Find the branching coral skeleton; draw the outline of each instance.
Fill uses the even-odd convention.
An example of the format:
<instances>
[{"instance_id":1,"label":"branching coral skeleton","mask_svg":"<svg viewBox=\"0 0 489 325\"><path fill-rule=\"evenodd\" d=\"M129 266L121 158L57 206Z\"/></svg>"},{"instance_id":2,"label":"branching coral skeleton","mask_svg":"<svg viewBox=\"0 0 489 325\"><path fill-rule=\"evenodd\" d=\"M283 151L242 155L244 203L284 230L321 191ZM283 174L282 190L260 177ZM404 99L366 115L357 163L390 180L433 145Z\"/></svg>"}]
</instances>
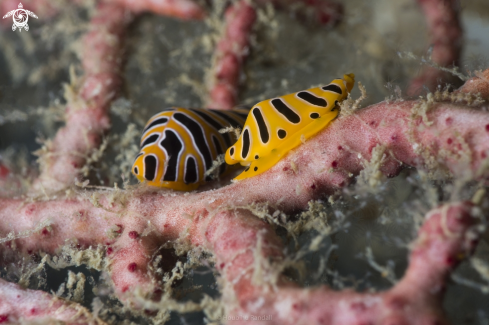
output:
<instances>
[{"instance_id":1,"label":"branching coral skeleton","mask_svg":"<svg viewBox=\"0 0 489 325\"><path fill-rule=\"evenodd\" d=\"M388 291L358 293L350 290L334 291L325 285L311 289L300 288L281 272L292 262L285 254L283 241L275 232L275 227L284 226L293 235L303 228L317 227L319 235L311 244L310 249L317 249L320 241L331 233L327 215L311 202L337 193L361 174L365 187L376 187L382 178L395 176L407 165L439 177L440 170L453 177L482 183L489 175L489 114L479 108L489 100L489 69L466 81L460 89L452 93L438 91L424 99L381 102L357 111L360 101L344 103L344 113L329 127L294 150L268 171L258 176L210 191L186 193L163 192L142 186L128 189L107 190L88 188L86 183L76 181L79 187L73 186L93 152L101 148L103 134L109 130L108 108L119 90L123 35L132 15L126 8L136 11L147 10L183 18L202 18L206 13L192 1L186 0L156 2L112 0L100 3L91 21L91 28L84 40L87 49L82 56L84 75L71 88L66 109L66 124L40 152L41 172L31 189L31 198L0 197L0 231L4 251L16 255L47 254L42 261L57 267L82 264L110 273L115 296L136 313L153 312L155 320L165 321L172 310L182 312L204 310L211 322L230 320L234 324L247 323L252 315L263 315L264 324L448 324L441 307L444 289L453 269L472 253L484 228L484 213L487 208L485 192L479 191L474 201L459 199L428 211L411 248L409 266L404 276ZM228 8L225 15L226 28L216 50L215 67L209 105L230 108L235 104L240 71L244 60L249 35L255 16L254 4L248 1L236 1ZM0 280L0 322L9 322L57 320L75 324L104 323L98 317L76 303L39 291L24 289L19 285ZM220 277L222 297L219 302L208 297L199 302L178 303L171 295L172 284L182 278L188 263L176 262L173 269L163 271L160 265L172 264L157 253L168 245L180 253L189 252L193 264L201 252L209 254ZM307 213L295 223L287 220L289 214L308 208L317 221L306 222ZM67 286L72 289L85 278L71 274ZM448 1L421 1L427 16L432 12L428 3L439 5ZM481 274L487 274L487 264L473 260ZM330 5L329 18L342 11L337 5ZM293 1L272 1L277 7L290 5ZM310 1L308 5L327 6L328 2ZM74 289L74 300L81 300L80 290ZM452 59L439 59L438 63L448 65ZM372 264L381 270L386 268L375 263L369 253ZM443 37L438 28L435 37Z\"/></svg>"}]
</instances>

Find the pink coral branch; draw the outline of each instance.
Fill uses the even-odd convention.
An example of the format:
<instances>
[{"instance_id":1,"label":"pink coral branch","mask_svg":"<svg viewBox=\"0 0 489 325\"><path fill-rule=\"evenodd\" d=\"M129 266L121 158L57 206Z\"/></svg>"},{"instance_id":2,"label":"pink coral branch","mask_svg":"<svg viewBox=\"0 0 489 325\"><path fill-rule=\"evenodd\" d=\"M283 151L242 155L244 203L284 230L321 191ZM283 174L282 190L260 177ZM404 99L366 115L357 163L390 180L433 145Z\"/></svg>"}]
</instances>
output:
<instances>
[{"instance_id":1,"label":"pink coral branch","mask_svg":"<svg viewBox=\"0 0 489 325\"><path fill-rule=\"evenodd\" d=\"M214 54L215 66L212 72L209 88L209 97L206 107L213 108L230 109L237 104L237 97L240 77L245 59L249 52L249 37L254 23L256 19L256 12L254 7L246 0L241 0L234 3L226 10L224 31ZM299 4L298 16L303 20L324 25L335 25L340 19L342 15L342 5L334 2L329 1L311 0L303 2L283 0L270 1L276 7L282 9L294 3ZM267 3L267 1L258 1L259 6Z\"/></svg>"},{"instance_id":2,"label":"pink coral branch","mask_svg":"<svg viewBox=\"0 0 489 325\"><path fill-rule=\"evenodd\" d=\"M226 223L241 228L229 240L241 234L246 242L256 240L257 228L267 233L270 248L277 246L272 234L264 224L241 212L240 217L227 213L223 214L222 209L248 205L255 202L267 202L285 212L289 212L306 207L310 200L320 198L349 183L365 166L371 158L374 147L381 148L386 155L379 169L388 176L395 176L404 164L423 169L434 161L432 157L444 157L442 164L455 175L465 175L470 172L476 177L487 177L487 170L481 169L489 151L489 115L483 111L472 110L448 103L432 103L424 125L422 117L412 117L413 110L427 103L422 100L376 104L353 115L339 118L329 127L295 150L267 172L214 191L172 196L160 196L156 194L141 194L120 203L111 199L112 195L99 193L93 197L98 198L94 207L91 202L81 199L62 199L28 204L19 209L20 199L0 199L0 233L5 234L11 231L18 233L31 229L44 220L49 220L51 230L40 231L27 238L15 239L15 247L22 252L44 251L52 254L69 239L75 238L80 248L101 244L108 245L107 252L112 261L112 276L118 292L123 292L136 286L142 286L150 290L150 279L146 267L149 258L159 246L169 240L174 240L188 233L187 240L189 244L219 251L218 243L210 243L215 235L225 242ZM222 243L228 249L217 254L224 255L237 253L242 244ZM150 237L141 236L147 228L148 220L155 228ZM224 256L218 267L225 268L228 263ZM241 258L249 260L251 256L245 255Z\"/></svg>"},{"instance_id":3,"label":"pink coral branch","mask_svg":"<svg viewBox=\"0 0 489 325\"><path fill-rule=\"evenodd\" d=\"M489 99L489 69L485 70L477 73L476 76L466 81L464 85L458 89L455 93L464 93L468 94L470 93L475 94L479 94L482 98Z\"/></svg>"},{"instance_id":4,"label":"pink coral branch","mask_svg":"<svg viewBox=\"0 0 489 325\"><path fill-rule=\"evenodd\" d=\"M124 292L130 288L145 287L151 293L150 280L147 276L145 267L148 263L149 255L162 242L176 237L174 231L179 230L181 235L190 229L189 241L195 247L201 247L213 252L216 259L216 267L232 287L232 291L224 291L225 295L237 296L240 308L228 307L228 317L243 317L247 315L264 315L267 321L274 320L273 324L355 324L359 322L382 324L386 321L400 321L404 324L416 324L439 321L444 324L441 309L441 300L447 276L463 257L469 255L476 242L477 233L466 232L474 222L471 203L449 204L436 209L426 216L427 221L421 229L411 255L410 264L405 276L393 289L381 294L362 294L345 291L336 293L325 287L309 290L302 290L282 279L277 282L278 288L274 289L253 284L252 276L257 267L256 252L264 258L279 260L282 256L281 242L269 225L243 210L233 211L210 212L206 210L196 210L192 222L188 219L179 221L172 218L171 213L156 212L154 216L149 216L151 220L159 220L158 231L163 230L159 238L146 238L146 244L142 243L135 229L142 229L144 220L130 217L122 220L126 225L117 226L116 230L122 234L114 245L119 246L113 259L121 268L114 266L111 270L116 288ZM54 212L47 207L34 212L37 216L51 212L61 217L52 224L71 219L66 216L84 211L83 220L70 221L68 227L76 227L74 232L80 236L84 231L85 245L89 235L95 240L117 217L109 218L105 224L100 224L100 209L84 204L60 203ZM150 204L148 211L155 211L152 200L141 200L132 201L129 213ZM64 236L62 227L54 227L49 242L56 242ZM26 240L16 240L21 249L41 241L35 236ZM2 217L9 214L4 201ZM25 210L30 211L33 206L26 206ZM82 204L88 210L80 210ZM91 224L98 219L98 224ZM140 247L147 247L142 252ZM258 241L262 243L259 248Z\"/></svg>"},{"instance_id":5,"label":"pink coral branch","mask_svg":"<svg viewBox=\"0 0 489 325\"><path fill-rule=\"evenodd\" d=\"M113 4L102 3L98 6L96 13L91 22L91 30L83 39L82 65L85 73L80 85L71 85L76 88L68 91L68 101L66 111L66 125L58 131L55 138L47 144L46 149L41 158L41 174L32 187L37 190L43 188L56 191L72 184L79 171L92 151L99 147L103 135L108 129L110 125L108 110L119 89L121 83L120 76L121 63L122 37L129 19L128 13L123 7Z\"/></svg>"},{"instance_id":6,"label":"pink coral branch","mask_svg":"<svg viewBox=\"0 0 489 325\"><path fill-rule=\"evenodd\" d=\"M432 49L431 56L431 60L437 65L446 68L459 65L462 46L462 38L463 34L459 18L458 1L450 0L418 0L419 3L425 15L429 31L430 31ZM415 95L420 93L425 85L429 90L435 90L437 85L441 85L453 78L448 73L429 66L422 71L421 75L413 79L408 89L408 95Z\"/></svg>"},{"instance_id":7,"label":"pink coral branch","mask_svg":"<svg viewBox=\"0 0 489 325\"><path fill-rule=\"evenodd\" d=\"M30 322L38 322L47 323L62 322L66 324L106 324L103 321L95 317L85 308L76 303L70 302L41 291L29 290L20 288L17 284L7 282L0 278L0 323L16 324Z\"/></svg>"},{"instance_id":8,"label":"pink coral branch","mask_svg":"<svg viewBox=\"0 0 489 325\"><path fill-rule=\"evenodd\" d=\"M213 73L209 94L209 100L206 106L212 108L230 109L236 105L237 99L237 91L243 62L249 51L249 36L256 17L255 9L250 5L248 1L242 0L231 5L225 12L225 29L222 37L218 44L214 54L215 60L215 66Z\"/></svg>"},{"instance_id":9,"label":"pink coral branch","mask_svg":"<svg viewBox=\"0 0 489 325\"><path fill-rule=\"evenodd\" d=\"M254 261L250 260L237 266L233 263L234 277L226 274L229 282L235 283L234 290L239 302L239 307L229 312L227 316L232 320L238 320L228 323L247 324L252 316L263 317L263 324L332 324L448 324L442 312L441 304L448 273L460 262L462 256L470 254L476 243L477 233L468 231L476 220L471 214L472 204L464 202L443 206L432 211L426 217L426 222L420 230L411 255L408 270L400 282L388 291L379 294L369 293L357 293L349 291L334 292L326 286L310 290L299 289L287 284L276 289L253 285L250 279Z\"/></svg>"}]
</instances>

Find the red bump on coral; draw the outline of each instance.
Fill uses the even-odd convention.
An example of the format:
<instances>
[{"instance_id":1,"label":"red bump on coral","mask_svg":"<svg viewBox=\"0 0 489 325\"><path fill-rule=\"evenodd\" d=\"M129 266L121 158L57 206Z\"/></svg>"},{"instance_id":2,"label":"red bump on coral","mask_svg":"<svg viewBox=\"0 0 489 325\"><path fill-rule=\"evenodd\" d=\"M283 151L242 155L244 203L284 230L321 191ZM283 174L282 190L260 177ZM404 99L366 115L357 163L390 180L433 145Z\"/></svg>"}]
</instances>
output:
<instances>
[{"instance_id":1,"label":"red bump on coral","mask_svg":"<svg viewBox=\"0 0 489 325\"><path fill-rule=\"evenodd\" d=\"M131 272L135 272L137 269L137 264L135 263L130 263L128 266L128 271Z\"/></svg>"}]
</instances>

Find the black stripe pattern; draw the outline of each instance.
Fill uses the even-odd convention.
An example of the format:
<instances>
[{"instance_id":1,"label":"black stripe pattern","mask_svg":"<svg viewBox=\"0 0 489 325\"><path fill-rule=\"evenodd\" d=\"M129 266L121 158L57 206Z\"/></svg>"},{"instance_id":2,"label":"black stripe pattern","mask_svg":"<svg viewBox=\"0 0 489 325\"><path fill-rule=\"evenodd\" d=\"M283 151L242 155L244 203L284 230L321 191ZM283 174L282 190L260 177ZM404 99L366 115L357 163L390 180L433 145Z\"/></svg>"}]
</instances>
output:
<instances>
[{"instance_id":1,"label":"black stripe pattern","mask_svg":"<svg viewBox=\"0 0 489 325\"><path fill-rule=\"evenodd\" d=\"M192 156L188 156L186 161L185 168L184 182L187 184L192 183L194 183L198 181L198 172L197 165L195 160Z\"/></svg>"},{"instance_id":2,"label":"black stripe pattern","mask_svg":"<svg viewBox=\"0 0 489 325\"><path fill-rule=\"evenodd\" d=\"M272 106L290 122L296 124L300 122L300 116L297 114L285 104L282 100L277 98L278 99L273 99L271 102Z\"/></svg>"},{"instance_id":3,"label":"black stripe pattern","mask_svg":"<svg viewBox=\"0 0 489 325\"><path fill-rule=\"evenodd\" d=\"M219 111L200 109L190 109L175 107L166 110L152 117L143 130L143 134L140 144L140 151L135 160L131 172L141 181L148 181L153 186L169 187L179 190L193 190L203 182L212 180L212 175L206 176L203 173L211 168L214 160L225 153L227 148L232 147L235 138L229 133L220 134L219 131L229 126L241 129L247 116L243 110L237 111ZM228 169L225 164L221 164L215 172L221 174L226 173ZM248 149L251 144L251 134L248 130Z\"/></svg>"},{"instance_id":4,"label":"black stripe pattern","mask_svg":"<svg viewBox=\"0 0 489 325\"><path fill-rule=\"evenodd\" d=\"M329 84L331 85L328 85L321 88L326 91L330 91L338 94L342 94L342 90L340 86L333 84Z\"/></svg>"},{"instance_id":5,"label":"black stripe pattern","mask_svg":"<svg viewBox=\"0 0 489 325\"><path fill-rule=\"evenodd\" d=\"M151 136L147 137L145 141L141 144L141 148L147 147L146 146L154 143L158 140L159 136L159 134L152 134Z\"/></svg>"},{"instance_id":6,"label":"black stripe pattern","mask_svg":"<svg viewBox=\"0 0 489 325\"><path fill-rule=\"evenodd\" d=\"M327 107L327 103L325 99L318 97L311 93L306 91L302 91L297 93L297 97L307 102L312 105L323 107Z\"/></svg>"},{"instance_id":7,"label":"black stripe pattern","mask_svg":"<svg viewBox=\"0 0 489 325\"><path fill-rule=\"evenodd\" d=\"M225 126L221 124L213 118L210 114L211 113L204 112L200 110L191 110L198 115L218 132L221 129L225 128ZM229 133L224 133L222 135L227 147L229 147L232 145L231 138Z\"/></svg>"},{"instance_id":8,"label":"black stripe pattern","mask_svg":"<svg viewBox=\"0 0 489 325\"><path fill-rule=\"evenodd\" d=\"M212 166L212 161L213 161L210 149L206 141L204 131L201 125L187 115L180 112L178 112L173 115L173 118L184 126L189 132L193 138L198 151L200 152L203 157L205 164L204 170L206 170Z\"/></svg>"},{"instance_id":9,"label":"black stripe pattern","mask_svg":"<svg viewBox=\"0 0 489 325\"><path fill-rule=\"evenodd\" d=\"M259 108L255 107L252 112L259 129L260 137L263 143L268 143L270 137L269 134L267 126L264 119L261 111Z\"/></svg>"},{"instance_id":10,"label":"black stripe pattern","mask_svg":"<svg viewBox=\"0 0 489 325\"><path fill-rule=\"evenodd\" d=\"M242 158L245 159L248 155L250 148L250 136L249 131L250 130L246 129L245 130L243 133L243 139L242 154Z\"/></svg>"},{"instance_id":11,"label":"black stripe pattern","mask_svg":"<svg viewBox=\"0 0 489 325\"><path fill-rule=\"evenodd\" d=\"M158 126L163 125L167 123L169 119L166 117L162 117L158 118L149 124L143 131L143 136L147 131L156 126Z\"/></svg>"},{"instance_id":12,"label":"black stripe pattern","mask_svg":"<svg viewBox=\"0 0 489 325\"><path fill-rule=\"evenodd\" d=\"M153 155L148 155L144 157L144 178L149 181L153 181L156 175L157 162L157 158Z\"/></svg>"},{"instance_id":13,"label":"black stripe pattern","mask_svg":"<svg viewBox=\"0 0 489 325\"><path fill-rule=\"evenodd\" d=\"M165 151L168 157L166 163L166 170L163 179L165 181L176 181L177 179L178 170L180 157L180 154L183 149L184 145L182 141L175 131L171 129L166 129L164 133L165 137L160 143L160 145Z\"/></svg>"}]
</instances>

